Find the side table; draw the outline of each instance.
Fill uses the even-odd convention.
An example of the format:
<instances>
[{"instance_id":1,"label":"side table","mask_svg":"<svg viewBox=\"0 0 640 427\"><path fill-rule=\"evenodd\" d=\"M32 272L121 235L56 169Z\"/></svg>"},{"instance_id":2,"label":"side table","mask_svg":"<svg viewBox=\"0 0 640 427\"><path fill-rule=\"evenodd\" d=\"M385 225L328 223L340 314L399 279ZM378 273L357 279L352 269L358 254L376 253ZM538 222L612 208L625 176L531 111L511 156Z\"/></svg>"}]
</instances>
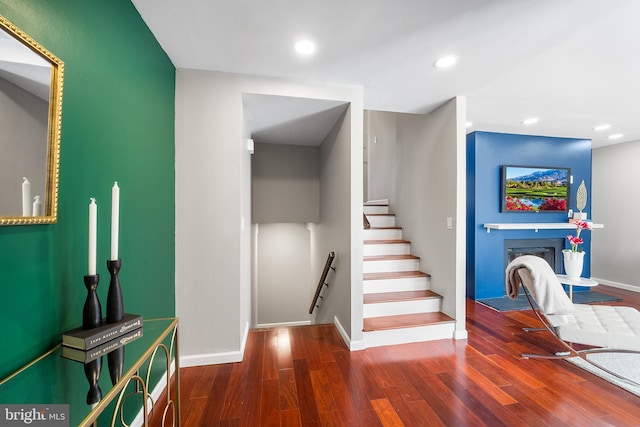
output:
<instances>
[{"instance_id":1,"label":"side table","mask_svg":"<svg viewBox=\"0 0 640 427\"><path fill-rule=\"evenodd\" d=\"M556 274L557 278L559 279L560 283L565 284L569 286L569 297L572 302L573 294L573 286L578 286L593 287L598 285L599 283L589 278L582 277L576 278L570 278L563 274Z\"/></svg>"}]
</instances>

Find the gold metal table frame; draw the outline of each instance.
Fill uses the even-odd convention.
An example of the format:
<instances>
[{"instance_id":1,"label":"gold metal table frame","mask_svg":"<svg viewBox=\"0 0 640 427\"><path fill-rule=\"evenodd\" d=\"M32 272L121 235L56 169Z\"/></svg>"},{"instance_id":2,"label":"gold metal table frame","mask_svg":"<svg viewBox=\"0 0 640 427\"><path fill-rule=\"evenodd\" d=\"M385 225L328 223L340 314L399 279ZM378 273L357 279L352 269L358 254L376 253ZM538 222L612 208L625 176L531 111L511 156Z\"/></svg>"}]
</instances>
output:
<instances>
[{"instance_id":1,"label":"gold metal table frame","mask_svg":"<svg viewBox=\"0 0 640 427\"><path fill-rule=\"evenodd\" d=\"M98 426L98 418L115 402L109 425L113 426L120 425L128 427L132 421L125 420L124 405L131 399L141 400L143 418L142 425L147 427L151 418L159 416L150 389L154 375L158 375L158 363L153 363L164 357L166 363L159 368L164 370L166 378L165 389L166 403L162 411L162 425L180 426L180 386L179 371L178 318L144 320L142 338L125 345L125 360L121 377L113 385L109 374L99 373L99 384L105 391L100 400L92 405L86 404L87 377L84 372L84 364L73 360L63 358L61 344L55 347L0 382L0 404L69 404L69 426ZM170 419L172 424L164 424Z\"/></svg>"}]
</instances>

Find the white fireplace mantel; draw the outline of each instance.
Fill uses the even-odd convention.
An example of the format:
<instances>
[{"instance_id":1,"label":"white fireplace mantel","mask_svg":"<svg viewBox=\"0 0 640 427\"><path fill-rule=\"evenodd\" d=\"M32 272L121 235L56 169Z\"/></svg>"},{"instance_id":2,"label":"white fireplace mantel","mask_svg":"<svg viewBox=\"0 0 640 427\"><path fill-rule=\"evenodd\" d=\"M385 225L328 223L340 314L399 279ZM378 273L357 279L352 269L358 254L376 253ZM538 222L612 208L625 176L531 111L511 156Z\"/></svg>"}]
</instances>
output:
<instances>
[{"instance_id":1,"label":"white fireplace mantel","mask_svg":"<svg viewBox=\"0 0 640 427\"><path fill-rule=\"evenodd\" d=\"M576 229L576 224L566 222L564 223L485 223L484 227L489 234L492 229L497 230L533 230L536 232L541 229ZM590 229L595 229L604 228L604 224L600 224L589 222Z\"/></svg>"}]
</instances>

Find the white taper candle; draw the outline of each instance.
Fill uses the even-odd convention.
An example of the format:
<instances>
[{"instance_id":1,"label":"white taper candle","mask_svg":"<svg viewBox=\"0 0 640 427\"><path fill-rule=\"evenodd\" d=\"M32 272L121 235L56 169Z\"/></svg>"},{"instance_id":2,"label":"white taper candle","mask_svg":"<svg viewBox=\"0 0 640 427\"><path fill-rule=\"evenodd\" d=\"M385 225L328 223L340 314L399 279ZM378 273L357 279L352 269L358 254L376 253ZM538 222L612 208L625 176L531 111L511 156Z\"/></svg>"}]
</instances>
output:
<instances>
[{"instance_id":1,"label":"white taper candle","mask_svg":"<svg viewBox=\"0 0 640 427\"><path fill-rule=\"evenodd\" d=\"M118 260L118 252L119 224L119 196L120 190L116 181L112 188L112 205L111 228L111 260Z\"/></svg>"},{"instance_id":2,"label":"white taper candle","mask_svg":"<svg viewBox=\"0 0 640 427\"><path fill-rule=\"evenodd\" d=\"M41 216L42 214L42 203L39 195L34 196L32 216Z\"/></svg>"},{"instance_id":3,"label":"white taper candle","mask_svg":"<svg viewBox=\"0 0 640 427\"><path fill-rule=\"evenodd\" d=\"M89 207L89 216L88 239L88 275L96 275L96 253L97 231L97 206L95 198L91 198L91 200Z\"/></svg>"},{"instance_id":4,"label":"white taper candle","mask_svg":"<svg viewBox=\"0 0 640 427\"><path fill-rule=\"evenodd\" d=\"M22 216L32 216L32 205L31 188L31 184L27 178L23 176L22 191Z\"/></svg>"}]
</instances>

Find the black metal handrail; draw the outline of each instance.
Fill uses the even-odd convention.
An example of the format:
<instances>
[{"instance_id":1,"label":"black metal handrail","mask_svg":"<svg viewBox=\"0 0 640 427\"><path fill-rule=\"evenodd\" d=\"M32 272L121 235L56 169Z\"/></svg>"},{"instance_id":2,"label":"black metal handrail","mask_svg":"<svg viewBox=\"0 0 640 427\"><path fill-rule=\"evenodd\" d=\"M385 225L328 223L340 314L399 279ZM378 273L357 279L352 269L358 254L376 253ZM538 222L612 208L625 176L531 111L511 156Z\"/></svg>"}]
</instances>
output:
<instances>
[{"instance_id":1,"label":"black metal handrail","mask_svg":"<svg viewBox=\"0 0 640 427\"><path fill-rule=\"evenodd\" d=\"M318 283L316 291L309 309L309 314L312 314L315 308L320 306L317 303L319 298L322 299L324 298L320 295L323 286L329 286L326 280L329 270L331 269L335 271L335 267L332 267L332 263L335 257L335 254L332 250L329 254L322 273L319 283Z\"/></svg>"}]
</instances>

